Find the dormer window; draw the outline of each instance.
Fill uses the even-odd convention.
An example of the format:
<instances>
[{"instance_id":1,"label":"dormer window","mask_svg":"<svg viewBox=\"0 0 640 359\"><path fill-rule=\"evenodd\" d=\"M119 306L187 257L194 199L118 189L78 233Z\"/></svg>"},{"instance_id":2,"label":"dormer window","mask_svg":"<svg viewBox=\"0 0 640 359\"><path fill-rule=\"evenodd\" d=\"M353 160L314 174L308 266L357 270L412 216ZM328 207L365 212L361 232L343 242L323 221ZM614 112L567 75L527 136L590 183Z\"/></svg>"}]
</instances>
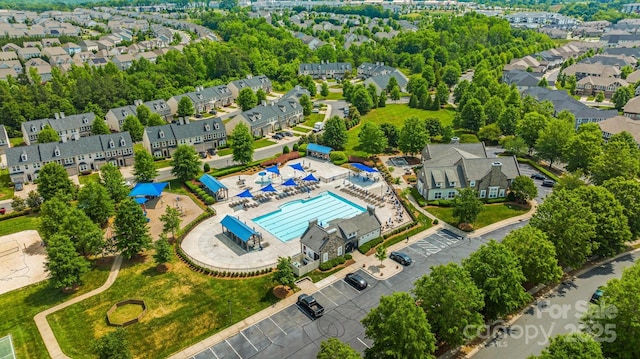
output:
<instances>
[{"instance_id":1,"label":"dormer window","mask_svg":"<svg viewBox=\"0 0 640 359\"><path fill-rule=\"evenodd\" d=\"M219 128L219 124L216 123L214 126L217 131Z\"/></svg>"},{"instance_id":2,"label":"dormer window","mask_svg":"<svg viewBox=\"0 0 640 359\"><path fill-rule=\"evenodd\" d=\"M205 131L210 131L211 129L209 124L205 124L204 128L205 126Z\"/></svg>"},{"instance_id":3,"label":"dormer window","mask_svg":"<svg viewBox=\"0 0 640 359\"><path fill-rule=\"evenodd\" d=\"M28 156L27 156L26 152L23 151L21 155L21 160L22 162L26 162L28 160Z\"/></svg>"},{"instance_id":4,"label":"dormer window","mask_svg":"<svg viewBox=\"0 0 640 359\"><path fill-rule=\"evenodd\" d=\"M31 127L31 132L36 132L36 127L37 126L33 125Z\"/></svg>"},{"instance_id":5,"label":"dormer window","mask_svg":"<svg viewBox=\"0 0 640 359\"><path fill-rule=\"evenodd\" d=\"M112 138L111 140L110 138L109 144L109 148L115 148L115 143Z\"/></svg>"},{"instance_id":6,"label":"dormer window","mask_svg":"<svg viewBox=\"0 0 640 359\"><path fill-rule=\"evenodd\" d=\"M82 122L86 124L87 123L89 122L88 118L84 117L83 116Z\"/></svg>"},{"instance_id":7,"label":"dormer window","mask_svg":"<svg viewBox=\"0 0 640 359\"><path fill-rule=\"evenodd\" d=\"M122 136L120 139L120 146L123 147L126 145L126 142L124 138Z\"/></svg>"},{"instance_id":8,"label":"dormer window","mask_svg":"<svg viewBox=\"0 0 640 359\"><path fill-rule=\"evenodd\" d=\"M54 151L54 155L55 157L59 157L61 154L59 148L60 147L56 147Z\"/></svg>"},{"instance_id":9,"label":"dormer window","mask_svg":"<svg viewBox=\"0 0 640 359\"><path fill-rule=\"evenodd\" d=\"M436 188L441 188L442 187L442 183L440 182L438 182L435 184Z\"/></svg>"},{"instance_id":10,"label":"dormer window","mask_svg":"<svg viewBox=\"0 0 640 359\"><path fill-rule=\"evenodd\" d=\"M41 124L41 130L44 130L46 125L45 124Z\"/></svg>"},{"instance_id":11,"label":"dormer window","mask_svg":"<svg viewBox=\"0 0 640 359\"><path fill-rule=\"evenodd\" d=\"M161 129L159 132L159 138L161 138L161 139L165 137L165 135L163 131Z\"/></svg>"},{"instance_id":12,"label":"dormer window","mask_svg":"<svg viewBox=\"0 0 640 359\"><path fill-rule=\"evenodd\" d=\"M452 181L450 182L449 183L450 188L451 187L455 187L456 186L456 182Z\"/></svg>"}]
</instances>

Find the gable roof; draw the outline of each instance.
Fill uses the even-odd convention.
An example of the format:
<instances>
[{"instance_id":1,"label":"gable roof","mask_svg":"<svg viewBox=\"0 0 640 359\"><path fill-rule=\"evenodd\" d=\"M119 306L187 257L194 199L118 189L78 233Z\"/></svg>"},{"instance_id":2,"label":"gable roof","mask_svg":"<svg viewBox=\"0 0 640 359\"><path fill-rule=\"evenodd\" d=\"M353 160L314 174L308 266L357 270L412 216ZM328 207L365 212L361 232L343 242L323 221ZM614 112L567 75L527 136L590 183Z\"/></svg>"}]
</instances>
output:
<instances>
[{"instance_id":1,"label":"gable roof","mask_svg":"<svg viewBox=\"0 0 640 359\"><path fill-rule=\"evenodd\" d=\"M640 97L635 97L630 100L627 103L623 108L623 112L625 113L636 114L640 114Z\"/></svg>"},{"instance_id":2,"label":"gable roof","mask_svg":"<svg viewBox=\"0 0 640 359\"><path fill-rule=\"evenodd\" d=\"M576 119L604 119L616 116L618 114L616 110L603 110L592 108L582 103L571 96L566 91L558 90L551 90L547 88L539 87L531 87L531 88L524 90L522 94L524 96L529 95L541 102L547 100L553 103L555 112L558 113L564 110L568 110L574 115Z\"/></svg>"},{"instance_id":3,"label":"gable roof","mask_svg":"<svg viewBox=\"0 0 640 359\"><path fill-rule=\"evenodd\" d=\"M214 177L208 174L203 174L199 179L199 181L214 193L218 192L221 189L227 189L227 187L221 182Z\"/></svg>"},{"instance_id":4,"label":"gable roof","mask_svg":"<svg viewBox=\"0 0 640 359\"><path fill-rule=\"evenodd\" d=\"M237 218L229 215L226 215L220 223L232 233L242 240L243 242L247 242L254 235L258 235L259 233L248 226Z\"/></svg>"}]
</instances>

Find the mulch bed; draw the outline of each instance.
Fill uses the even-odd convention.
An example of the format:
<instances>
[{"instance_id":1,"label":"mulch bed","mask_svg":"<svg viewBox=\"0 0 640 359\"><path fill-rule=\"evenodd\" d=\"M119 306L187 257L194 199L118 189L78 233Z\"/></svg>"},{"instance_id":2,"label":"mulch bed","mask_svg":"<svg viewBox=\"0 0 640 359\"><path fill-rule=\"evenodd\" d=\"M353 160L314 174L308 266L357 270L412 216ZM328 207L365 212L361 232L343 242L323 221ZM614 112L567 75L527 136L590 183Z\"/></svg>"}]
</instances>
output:
<instances>
[{"instance_id":1,"label":"mulch bed","mask_svg":"<svg viewBox=\"0 0 640 359\"><path fill-rule=\"evenodd\" d=\"M273 289L273 293L277 298L282 299L283 299L293 294L293 289L292 291L289 287L281 286L283 285L278 285Z\"/></svg>"}]
</instances>

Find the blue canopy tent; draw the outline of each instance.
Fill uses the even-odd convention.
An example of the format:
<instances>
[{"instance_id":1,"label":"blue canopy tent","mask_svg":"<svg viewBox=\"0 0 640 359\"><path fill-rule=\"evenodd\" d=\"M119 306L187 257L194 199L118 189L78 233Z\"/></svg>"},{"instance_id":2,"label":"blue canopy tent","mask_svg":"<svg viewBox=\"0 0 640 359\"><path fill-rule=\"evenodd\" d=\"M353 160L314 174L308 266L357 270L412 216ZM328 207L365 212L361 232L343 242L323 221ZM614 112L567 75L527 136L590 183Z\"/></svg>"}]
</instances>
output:
<instances>
[{"instance_id":1,"label":"blue canopy tent","mask_svg":"<svg viewBox=\"0 0 640 359\"><path fill-rule=\"evenodd\" d=\"M374 172L378 172L378 170L367 166L360 163L350 163L349 165L352 167L356 168L358 170L370 173Z\"/></svg>"},{"instance_id":2,"label":"blue canopy tent","mask_svg":"<svg viewBox=\"0 0 640 359\"><path fill-rule=\"evenodd\" d=\"M293 178L289 178L289 179L281 184L284 186L296 186L297 184L294 180Z\"/></svg>"},{"instance_id":3,"label":"blue canopy tent","mask_svg":"<svg viewBox=\"0 0 640 359\"><path fill-rule=\"evenodd\" d=\"M303 178L304 181L317 181L319 180L312 175L314 174L310 174Z\"/></svg>"},{"instance_id":4,"label":"blue canopy tent","mask_svg":"<svg viewBox=\"0 0 640 359\"><path fill-rule=\"evenodd\" d=\"M141 204L143 204L147 202L148 200L147 198L143 197L137 197L134 199L136 203Z\"/></svg>"},{"instance_id":5,"label":"blue canopy tent","mask_svg":"<svg viewBox=\"0 0 640 359\"><path fill-rule=\"evenodd\" d=\"M268 184L268 185L260 189L260 191L265 192L277 192L277 191L273 186L272 184Z\"/></svg>"},{"instance_id":6,"label":"blue canopy tent","mask_svg":"<svg viewBox=\"0 0 640 359\"><path fill-rule=\"evenodd\" d=\"M242 198L253 198L253 195L251 194L249 189L246 189L246 190L242 192L235 196Z\"/></svg>"},{"instance_id":7,"label":"blue canopy tent","mask_svg":"<svg viewBox=\"0 0 640 359\"><path fill-rule=\"evenodd\" d=\"M296 163L288 166L292 168L293 168L293 169L298 171L305 172L305 171L301 164L300 163Z\"/></svg>"},{"instance_id":8,"label":"blue canopy tent","mask_svg":"<svg viewBox=\"0 0 640 359\"><path fill-rule=\"evenodd\" d=\"M163 190L169 184L165 182L161 182L159 183L138 183L132 190L129 194L130 197L157 197L161 195Z\"/></svg>"},{"instance_id":9,"label":"blue canopy tent","mask_svg":"<svg viewBox=\"0 0 640 359\"><path fill-rule=\"evenodd\" d=\"M269 172L274 173L278 175L280 175L279 169L278 169L277 165L274 165L265 169L267 170L265 171Z\"/></svg>"}]
</instances>

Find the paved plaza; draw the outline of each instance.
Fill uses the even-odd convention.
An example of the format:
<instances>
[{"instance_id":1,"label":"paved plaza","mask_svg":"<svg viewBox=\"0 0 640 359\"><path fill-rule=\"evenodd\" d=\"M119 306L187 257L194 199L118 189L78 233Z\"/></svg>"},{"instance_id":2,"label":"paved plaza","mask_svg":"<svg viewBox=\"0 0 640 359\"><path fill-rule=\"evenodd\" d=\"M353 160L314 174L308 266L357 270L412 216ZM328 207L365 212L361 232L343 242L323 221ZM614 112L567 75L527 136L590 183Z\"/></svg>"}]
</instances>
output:
<instances>
[{"instance_id":1,"label":"paved plaza","mask_svg":"<svg viewBox=\"0 0 640 359\"><path fill-rule=\"evenodd\" d=\"M228 177L219 179L228 189L229 198L215 204L216 216L204 222L192 230L182 242L182 248L190 257L201 265L217 270L232 271L250 271L275 266L279 257L297 255L301 250L299 238L283 242L251 220L275 211L285 204L294 201L307 199L328 191L364 208L373 205L379 219L383 224L383 232L390 230L409 222L410 218L399 205L395 204L396 199L387 187L384 181L379 179L380 174L360 174L344 167L336 166L329 162L308 158L290 161L279 168L280 176L269 173ZM247 252L223 233L220 221L227 215L234 216L255 230L262 234L261 249L257 247ZM235 196L248 189L255 196L261 196L260 189L269 183L279 192L262 200L240 198ZM290 178L294 178L309 190L292 189L281 185ZM300 179L311 173L320 180L314 185L302 183ZM295 170L289 166L298 163L304 166L305 172ZM280 198L284 191L291 195Z\"/></svg>"}]
</instances>

